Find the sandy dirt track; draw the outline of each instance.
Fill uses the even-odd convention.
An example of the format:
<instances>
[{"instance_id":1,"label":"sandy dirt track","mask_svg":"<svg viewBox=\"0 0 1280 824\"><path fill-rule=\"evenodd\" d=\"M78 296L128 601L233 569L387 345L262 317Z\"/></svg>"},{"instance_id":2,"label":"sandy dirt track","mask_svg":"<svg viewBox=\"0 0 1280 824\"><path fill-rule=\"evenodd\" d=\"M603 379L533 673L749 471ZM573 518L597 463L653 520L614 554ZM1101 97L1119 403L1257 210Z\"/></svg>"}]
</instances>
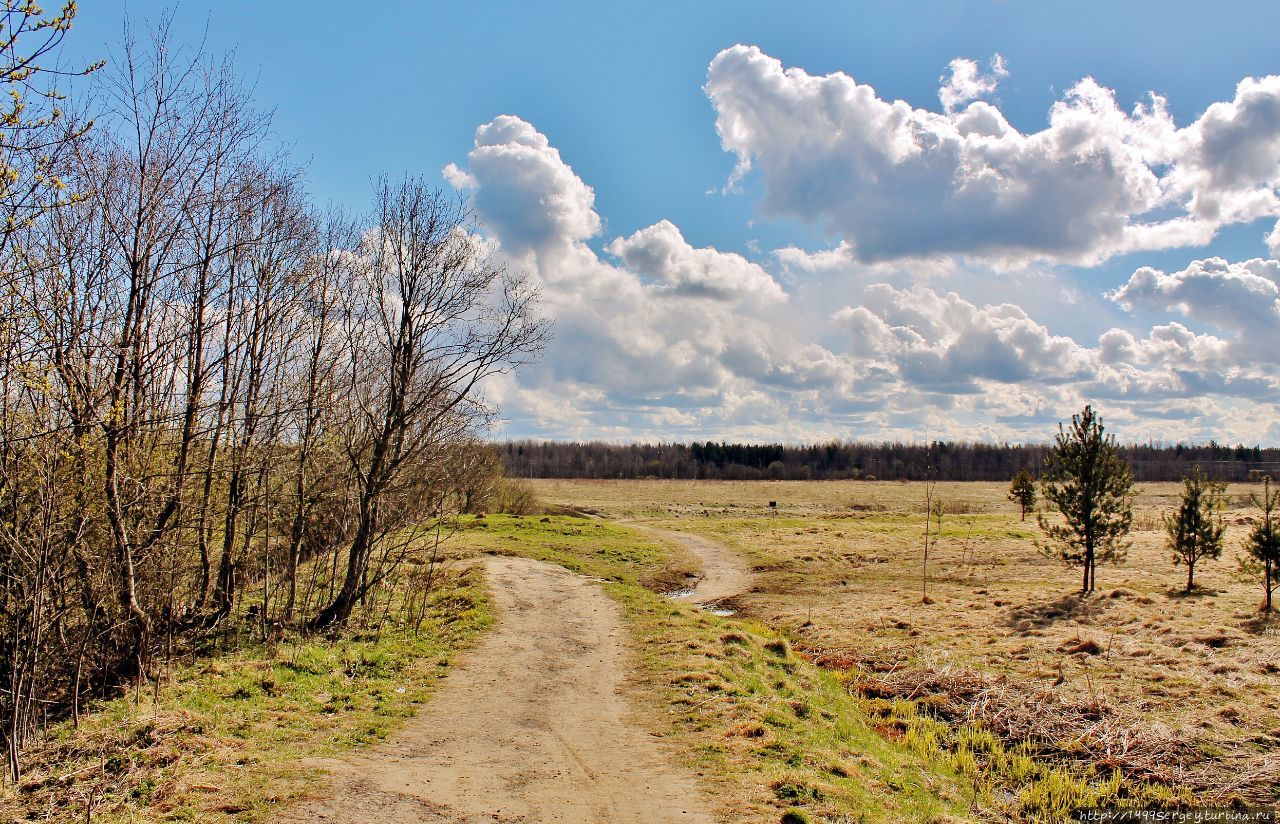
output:
<instances>
[{"instance_id":1,"label":"sandy dirt track","mask_svg":"<svg viewBox=\"0 0 1280 824\"><path fill-rule=\"evenodd\" d=\"M617 607L593 582L554 566L518 558L496 557L485 560L498 618L496 626L448 677L437 694L390 741L349 759L323 762L335 774L330 786L312 799L283 811L278 821L481 822L714 822L693 777L671 766L659 742L640 727L622 693L625 675L624 631Z\"/></svg>"},{"instance_id":2,"label":"sandy dirt track","mask_svg":"<svg viewBox=\"0 0 1280 824\"><path fill-rule=\"evenodd\" d=\"M744 559L731 549L713 540L694 534L658 528L638 522L628 521L624 525L659 539L679 544L697 556L703 567L702 575L691 588L672 597L697 604L711 605L747 591L751 586L754 576Z\"/></svg>"}]
</instances>

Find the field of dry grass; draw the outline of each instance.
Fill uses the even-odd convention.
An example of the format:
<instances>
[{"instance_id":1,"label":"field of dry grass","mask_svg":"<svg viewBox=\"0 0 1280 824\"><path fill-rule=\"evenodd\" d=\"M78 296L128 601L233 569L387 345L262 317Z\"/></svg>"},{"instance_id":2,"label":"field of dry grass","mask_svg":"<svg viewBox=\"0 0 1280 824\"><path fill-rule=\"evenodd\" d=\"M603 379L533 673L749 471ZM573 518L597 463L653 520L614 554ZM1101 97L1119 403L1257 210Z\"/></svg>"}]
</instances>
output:
<instances>
[{"instance_id":1,"label":"field of dry grass","mask_svg":"<svg viewBox=\"0 0 1280 824\"><path fill-rule=\"evenodd\" d=\"M944 507L941 538L930 554L929 603L921 595L925 492L923 484L858 482L540 481L534 486L545 501L617 519L631 519L714 537L748 555L759 575L751 592L733 604L741 613L787 633L818 662L851 673L851 688L871 701L928 698L943 720L977 720L1010 736L1043 738L1047 751L1192 790L1205 802L1274 800L1280 769L1280 652L1276 622L1260 618L1261 585L1238 572L1239 546L1259 511L1248 500L1255 489L1241 484L1230 488L1225 555L1197 569L1197 592L1184 596L1185 573L1164 549L1163 515L1174 507L1179 484L1143 484L1136 506L1132 547L1124 564L1098 568L1099 593L1081 600L1078 573L1037 552L1034 516L1022 523L1002 484L955 483L936 486ZM904 727L890 721L884 731L891 736Z\"/></svg>"}]
</instances>

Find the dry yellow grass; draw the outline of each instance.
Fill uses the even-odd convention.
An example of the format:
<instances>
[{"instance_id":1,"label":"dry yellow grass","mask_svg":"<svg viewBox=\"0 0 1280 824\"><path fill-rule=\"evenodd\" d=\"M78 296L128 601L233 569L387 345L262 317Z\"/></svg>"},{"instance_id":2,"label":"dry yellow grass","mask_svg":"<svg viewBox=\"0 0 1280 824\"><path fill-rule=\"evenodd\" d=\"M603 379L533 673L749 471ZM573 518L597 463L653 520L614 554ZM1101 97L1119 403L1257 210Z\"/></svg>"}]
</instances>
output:
<instances>
[{"instance_id":1,"label":"dry yellow grass","mask_svg":"<svg viewBox=\"0 0 1280 824\"><path fill-rule=\"evenodd\" d=\"M534 484L544 500L613 518L636 519L716 537L750 557L759 575L755 588L735 604L743 613L789 633L813 649L834 651L874 671L926 670L933 672L977 674L1050 691L1067 704L1105 703L1124 719L1193 743L1199 752L1190 765L1168 764L1177 779L1199 787L1205 800L1228 797L1242 781L1253 799L1280 776L1280 764L1272 753L1280 743L1280 622L1260 619L1261 585L1237 572L1240 544L1259 511L1249 503L1250 485L1230 487L1225 553L1197 569L1198 592L1184 597L1185 567L1175 567L1164 546L1163 515L1172 509L1181 488L1179 484L1144 484L1137 500L1132 548L1125 564L1098 568L1099 594L1078 599L1079 574L1038 553L1034 542L1041 537L1033 516L1023 523L1003 484L943 483L935 493L945 504L941 538L930 557L930 603L921 602L921 572L925 495L923 484L870 482L543 481Z\"/></svg>"}]
</instances>

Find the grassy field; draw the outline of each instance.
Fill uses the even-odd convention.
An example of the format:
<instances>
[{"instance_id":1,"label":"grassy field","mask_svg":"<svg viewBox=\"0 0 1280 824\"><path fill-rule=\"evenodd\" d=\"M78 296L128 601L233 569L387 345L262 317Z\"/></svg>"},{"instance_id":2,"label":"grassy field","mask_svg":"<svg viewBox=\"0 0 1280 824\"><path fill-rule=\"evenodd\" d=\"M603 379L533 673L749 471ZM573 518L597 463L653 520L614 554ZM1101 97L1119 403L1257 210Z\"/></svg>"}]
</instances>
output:
<instances>
[{"instance_id":1,"label":"grassy field","mask_svg":"<svg viewBox=\"0 0 1280 824\"><path fill-rule=\"evenodd\" d=\"M1133 547L1125 564L1099 568L1100 593L1078 598L1078 575L1037 552L1034 518L1023 523L999 484L939 484L936 493L944 505L941 536L931 555L928 601L921 594L924 488L917 484L850 482L789 483L540 481L532 485L551 510L596 514L464 518L448 549L455 562L420 633L354 627L343 636L265 645L230 630L173 671L154 694L122 695L97 704L77 729L62 723L30 758L20 795L5 787L0 806L4 820L162 820L260 820L305 789L317 774L301 757L337 754L383 738L430 693L451 662L491 621L482 583L467 562L482 553L516 554L555 563L599 581L624 610L637 665L629 687L642 718L712 790L725 820L753 822L1056 821L1083 806L1273 803L1280 771L1280 654L1275 624L1259 618L1260 586L1237 573L1238 544L1257 514L1246 487L1232 488L1226 556L1197 570L1197 593L1183 596L1184 574L1162 548L1161 516L1173 507L1179 485L1146 485L1139 498ZM755 581L726 618L662 597L699 564L686 550L637 534L628 521L714 537L750 559Z\"/></svg>"},{"instance_id":2,"label":"grassy field","mask_svg":"<svg viewBox=\"0 0 1280 824\"><path fill-rule=\"evenodd\" d=\"M634 519L718 538L751 558L758 577L754 588L734 605L740 613L784 637L843 681L886 735L970 775L996 806L1029 813L1104 800L1120 779L1119 798L1157 803L1264 803L1274 801L1280 772L1280 656L1275 623L1260 619L1261 586L1238 573L1239 544L1259 512L1248 502L1251 487L1231 488L1225 557L1198 568L1196 593L1184 596L1185 573L1163 549L1162 515L1172 509L1180 484L1145 484L1137 500L1133 544L1124 565L1099 567L1099 594L1081 600L1078 574L1037 552L1034 517L1023 523L1001 484L939 484L936 493L944 503L941 538L931 553L928 603L920 592L925 492L921 484L849 482L796 483L544 481L534 487L546 501L616 519ZM1032 764L1062 767L1051 779L1022 775L1028 765L1012 763L1017 752L1033 755Z\"/></svg>"}]
</instances>

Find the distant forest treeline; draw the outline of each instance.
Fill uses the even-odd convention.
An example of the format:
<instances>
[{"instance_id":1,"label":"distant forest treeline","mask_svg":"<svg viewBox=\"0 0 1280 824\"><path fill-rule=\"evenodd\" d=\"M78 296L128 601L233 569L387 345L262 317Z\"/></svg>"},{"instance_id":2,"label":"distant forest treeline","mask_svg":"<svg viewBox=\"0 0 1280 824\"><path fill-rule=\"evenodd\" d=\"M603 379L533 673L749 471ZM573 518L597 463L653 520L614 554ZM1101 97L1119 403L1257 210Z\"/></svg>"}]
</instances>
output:
<instances>
[{"instance_id":1,"label":"distant forest treeline","mask_svg":"<svg viewBox=\"0 0 1280 824\"><path fill-rule=\"evenodd\" d=\"M574 478L607 479L656 478L746 480L835 480L842 479L986 481L1007 481L1024 468L1037 475L1048 446L933 441L927 444L840 442L807 445L704 443L615 444L600 442L538 442L526 440L501 443L496 446L510 475L533 478ZM1280 449L1223 445L1212 442L1206 445L1164 444L1131 445L1120 448L1138 481L1178 481L1195 466L1200 466L1210 477L1225 481L1257 480L1264 473L1280 478Z\"/></svg>"}]
</instances>

